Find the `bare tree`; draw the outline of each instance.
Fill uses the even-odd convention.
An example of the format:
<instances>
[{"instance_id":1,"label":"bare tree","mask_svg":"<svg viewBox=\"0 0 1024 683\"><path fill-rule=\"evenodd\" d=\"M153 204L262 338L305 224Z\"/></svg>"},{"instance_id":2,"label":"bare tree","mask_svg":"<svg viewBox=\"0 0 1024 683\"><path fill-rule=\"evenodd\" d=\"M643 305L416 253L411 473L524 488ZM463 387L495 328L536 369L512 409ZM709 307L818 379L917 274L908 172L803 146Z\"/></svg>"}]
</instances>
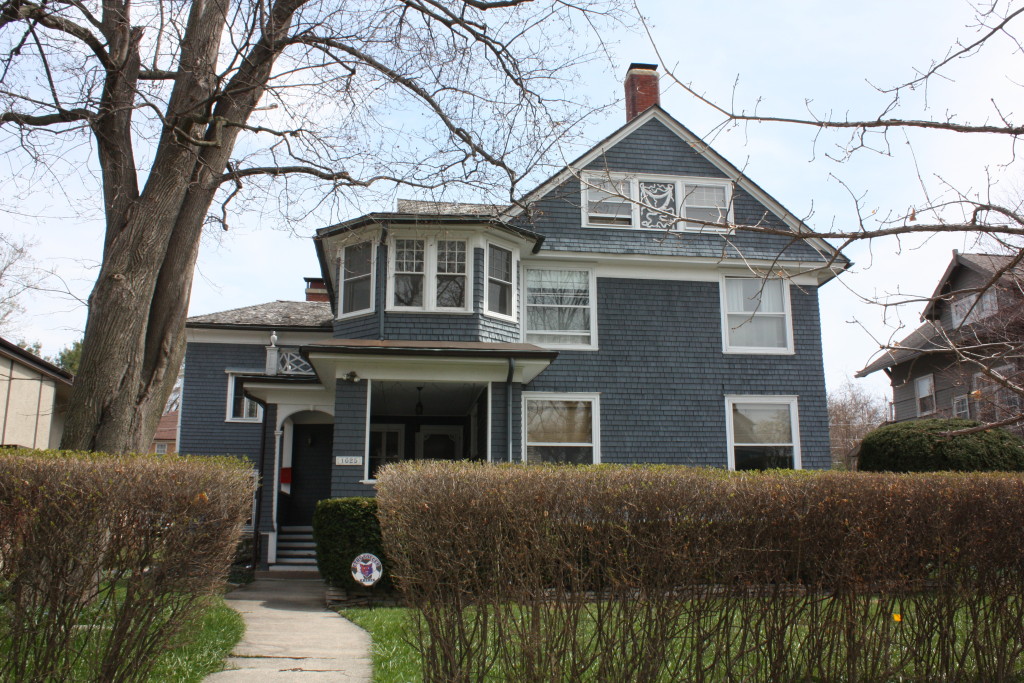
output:
<instances>
[{"instance_id":1,"label":"bare tree","mask_svg":"<svg viewBox=\"0 0 1024 683\"><path fill-rule=\"evenodd\" d=\"M855 450L865 435L888 419L889 405L885 398L871 393L862 386L858 385L848 379L836 390L828 393L829 432L833 465L853 469L855 465Z\"/></svg>"},{"instance_id":2,"label":"bare tree","mask_svg":"<svg viewBox=\"0 0 1024 683\"><path fill-rule=\"evenodd\" d=\"M37 267L29 251L31 245L25 240L20 240L0 232L0 334L8 335L15 330L18 315L24 311L21 300L25 292L39 286L45 278L45 274Z\"/></svg>"},{"instance_id":3,"label":"bare tree","mask_svg":"<svg viewBox=\"0 0 1024 683\"><path fill-rule=\"evenodd\" d=\"M96 155L106 226L102 266L91 295L82 356L63 438L64 447L122 452L146 448L173 386L183 354L183 325L203 224L228 228L230 202L276 196L285 221L300 216L310 203L343 200L351 189L398 183L450 192L453 182L513 195L517 182L546 158L557 138L571 130L584 110L565 95L575 68L593 56L580 32L617 17L617 3L607 0L257 0L176 3L165 0L0 0L0 128L5 144L35 164L59 166L86 140Z\"/></svg>"},{"instance_id":4,"label":"bare tree","mask_svg":"<svg viewBox=\"0 0 1024 683\"><path fill-rule=\"evenodd\" d=\"M986 119L973 121L953 110L933 117L925 98L923 108L903 116L912 91L926 91L935 80L950 81L949 72L953 64L991 48L999 41L1006 41L1020 55L1017 27L1024 29L1024 8L1013 3L980 2L972 4L975 18L968 38L957 41L945 54L895 86L877 88L887 99L878 116L855 119L838 117L808 100L805 115L776 114L762 111L760 99L750 107L717 101L692 82L677 77L669 66L667 77L677 86L721 117L709 139L725 129L757 123L802 127L812 130L815 141L826 131L849 131L849 136L827 155L841 163L860 153L890 154L896 144L909 144L908 131L920 131L934 136L934 144L940 144L944 136L982 136L1006 140L1009 163L984 167L990 183L982 189L961 190L940 179L933 181L927 169L917 168L923 199L917 205L877 211L863 205L863 195L848 187L853 207L852 220L842 221L851 228L819 230L812 237L830 239L840 250L861 241L885 238L900 240L913 235L962 234L984 251L1005 257L986 281L968 289L942 292L940 299L947 303L984 297L987 292L1020 290L1020 271L1024 258L1024 194L1000 189L1016 180L1013 166L1018 138L1024 133L1024 126L1015 120L1013 110L1002 101L1018 95L1022 84L1007 72L1005 89L992 97ZM994 388L970 390L973 398L1000 397L1004 407L982 415L989 426L1014 424L1024 419L1024 384L1018 380L1024 353L1024 332L1018 323L1002 315L983 324L968 323L949 330L937 324L915 352L952 356L958 373L968 376L979 375ZM732 229L786 236L795 241L809 236L792 233L788 228L759 224L728 226ZM889 311L895 306L928 302L928 295L881 299L862 296ZM898 342L899 329L890 338L879 340L880 353L908 350ZM674 64L674 55L653 45L662 64Z\"/></svg>"}]
</instances>

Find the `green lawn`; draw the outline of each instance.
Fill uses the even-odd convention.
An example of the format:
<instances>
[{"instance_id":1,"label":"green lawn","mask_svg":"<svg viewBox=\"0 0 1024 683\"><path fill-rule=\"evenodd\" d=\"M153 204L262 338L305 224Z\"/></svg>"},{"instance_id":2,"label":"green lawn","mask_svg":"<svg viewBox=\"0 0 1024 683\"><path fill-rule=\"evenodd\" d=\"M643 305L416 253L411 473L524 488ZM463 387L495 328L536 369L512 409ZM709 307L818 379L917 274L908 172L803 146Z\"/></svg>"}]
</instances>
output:
<instances>
[{"instance_id":1,"label":"green lawn","mask_svg":"<svg viewBox=\"0 0 1024 683\"><path fill-rule=\"evenodd\" d=\"M240 614L226 605L222 599L217 598L210 609L204 614L197 625L182 634L184 645L163 654L158 660L150 679L154 683L173 681L177 683L192 683L200 681L208 674L222 669L223 661L242 637L245 629L243 620Z\"/></svg>"},{"instance_id":2,"label":"green lawn","mask_svg":"<svg viewBox=\"0 0 1024 683\"><path fill-rule=\"evenodd\" d=\"M421 683L420 659L412 644L414 635L411 631L408 618L409 610L405 608L359 608L342 610L341 614L368 632L373 640L372 653L373 657L374 683Z\"/></svg>"}]
</instances>

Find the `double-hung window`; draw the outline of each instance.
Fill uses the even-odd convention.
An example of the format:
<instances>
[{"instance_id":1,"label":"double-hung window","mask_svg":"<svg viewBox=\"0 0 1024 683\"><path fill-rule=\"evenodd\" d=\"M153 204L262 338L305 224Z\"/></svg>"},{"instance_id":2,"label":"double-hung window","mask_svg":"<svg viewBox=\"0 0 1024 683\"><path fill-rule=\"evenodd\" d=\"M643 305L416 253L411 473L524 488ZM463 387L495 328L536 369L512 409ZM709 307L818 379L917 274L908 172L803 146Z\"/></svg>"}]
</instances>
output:
<instances>
[{"instance_id":1,"label":"double-hung window","mask_svg":"<svg viewBox=\"0 0 1024 683\"><path fill-rule=\"evenodd\" d=\"M729 469L739 470L789 468L800 469L799 423L797 411L797 398L793 396L731 396L726 398L727 423L729 448L728 459Z\"/></svg>"},{"instance_id":2,"label":"double-hung window","mask_svg":"<svg viewBox=\"0 0 1024 683\"><path fill-rule=\"evenodd\" d=\"M917 411L917 416L923 416L935 412L936 405L935 400L934 378L932 374L928 374L915 379L915 395Z\"/></svg>"},{"instance_id":3,"label":"double-hung window","mask_svg":"<svg viewBox=\"0 0 1024 683\"><path fill-rule=\"evenodd\" d=\"M525 267L525 341L546 346L593 348L595 344L595 302L592 271L584 269Z\"/></svg>"},{"instance_id":4,"label":"double-hung window","mask_svg":"<svg viewBox=\"0 0 1024 683\"><path fill-rule=\"evenodd\" d=\"M966 295L956 299L952 302L952 320L955 327L976 322L992 315L997 312L997 294L995 290L989 289L980 295L976 294Z\"/></svg>"},{"instance_id":5,"label":"double-hung window","mask_svg":"<svg viewBox=\"0 0 1024 683\"><path fill-rule=\"evenodd\" d=\"M233 422L258 422L262 420L262 409L258 403L244 396L241 378L230 372L228 376L227 399L227 410L226 421Z\"/></svg>"},{"instance_id":6,"label":"double-hung window","mask_svg":"<svg viewBox=\"0 0 1024 683\"><path fill-rule=\"evenodd\" d=\"M368 241L346 246L342 251L340 270L340 316L366 312L373 309L373 242Z\"/></svg>"},{"instance_id":7,"label":"double-hung window","mask_svg":"<svg viewBox=\"0 0 1024 683\"><path fill-rule=\"evenodd\" d=\"M392 256L391 306L395 309L435 311L465 311L469 310L468 287L468 250L466 240L431 238L395 238L392 243Z\"/></svg>"},{"instance_id":8,"label":"double-hung window","mask_svg":"<svg viewBox=\"0 0 1024 683\"><path fill-rule=\"evenodd\" d=\"M532 464L545 463L589 464L599 462L599 400L597 394L559 394L536 392L523 392L523 398L525 462Z\"/></svg>"},{"instance_id":9,"label":"double-hung window","mask_svg":"<svg viewBox=\"0 0 1024 683\"><path fill-rule=\"evenodd\" d=\"M709 178L688 178L668 176L629 175L618 173L586 173L581 176L583 199L583 225L591 227L619 227L657 230L720 231L727 228L732 221L731 200L731 183L725 179Z\"/></svg>"},{"instance_id":10,"label":"double-hung window","mask_svg":"<svg viewBox=\"0 0 1024 683\"><path fill-rule=\"evenodd\" d=\"M983 372L974 374L973 381L973 390L971 396L975 406L974 410L976 419L986 422L994 422L1008 419L1021 414L1021 401L1018 393L995 378ZM1016 384L1021 381L1021 375L1017 373L1012 365L1006 365L994 369L992 373L1003 378L1006 382Z\"/></svg>"},{"instance_id":11,"label":"double-hung window","mask_svg":"<svg viewBox=\"0 0 1024 683\"><path fill-rule=\"evenodd\" d=\"M784 280L775 278L741 277L724 277L721 284L722 296L724 350L728 353L760 353L785 354L793 352L792 329L788 288Z\"/></svg>"},{"instance_id":12,"label":"double-hung window","mask_svg":"<svg viewBox=\"0 0 1024 683\"><path fill-rule=\"evenodd\" d=\"M514 318L514 259L512 250L489 243L487 254L487 290L486 311L491 314L510 318Z\"/></svg>"}]
</instances>

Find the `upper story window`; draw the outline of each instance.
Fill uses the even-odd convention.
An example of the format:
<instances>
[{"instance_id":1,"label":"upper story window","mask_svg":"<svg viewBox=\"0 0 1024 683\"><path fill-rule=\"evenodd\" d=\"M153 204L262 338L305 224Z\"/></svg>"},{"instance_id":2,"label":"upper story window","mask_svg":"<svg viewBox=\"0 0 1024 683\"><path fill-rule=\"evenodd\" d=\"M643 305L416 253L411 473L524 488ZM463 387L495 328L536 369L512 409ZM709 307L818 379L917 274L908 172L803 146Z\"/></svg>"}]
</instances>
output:
<instances>
[{"instance_id":1,"label":"upper story window","mask_svg":"<svg viewBox=\"0 0 1024 683\"><path fill-rule=\"evenodd\" d=\"M373 242L368 241L347 246L342 251L339 280L340 284L340 316L356 314L373 310L373 273L374 253Z\"/></svg>"},{"instance_id":2,"label":"upper story window","mask_svg":"<svg viewBox=\"0 0 1024 683\"><path fill-rule=\"evenodd\" d=\"M433 311L469 311L468 284L468 253L466 241L431 238L397 238L392 241L390 265L391 271L391 307L395 309Z\"/></svg>"},{"instance_id":3,"label":"upper story window","mask_svg":"<svg viewBox=\"0 0 1024 683\"><path fill-rule=\"evenodd\" d=\"M582 174L583 208L583 225L593 227L619 227L664 230L720 231L727 228L732 221L731 198L731 183L725 179L705 178L691 178L604 173L600 174Z\"/></svg>"},{"instance_id":4,"label":"upper story window","mask_svg":"<svg viewBox=\"0 0 1024 683\"><path fill-rule=\"evenodd\" d=\"M575 348L594 348L596 344L596 311L593 282L593 273L590 269L526 267L524 272L525 278L525 341L542 345Z\"/></svg>"},{"instance_id":5,"label":"upper story window","mask_svg":"<svg viewBox=\"0 0 1024 683\"><path fill-rule=\"evenodd\" d=\"M963 324L969 324L986 318L996 313L998 305L996 290L990 289L979 295L973 294L960 297L952 302L952 321L955 328Z\"/></svg>"},{"instance_id":6,"label":"upper story window","mask_svg":"<svg viewBox=\"0 0 1024 683\"><path fill-rule=\"evenodd\" d=\"M801 463L797 406L797 397L793 396L732 396L726 397L727 422L729 447L728 458L728 468L736 470L757 470L782 468L801 469Z\"/></svg>"},{"instance_id":7,"label":"upper story window","mask_svg":"<svg viewBox=\"0 0 1024 683\"><path fill-rule=\"evenodd\" d=\"M228 376L227 401L227 410L226 421L233 422L260 422L262 418L262 407L254 401L244 396L241 378L230 372Z\"/></svg>"},{"instance_id":8,"label":"upper story window","mask_svg":"<svg viewBox=\"0 0 1024 683\"><path fill-rule=\"evenodd\" d=\"M918 416L934 413L936 408L935 397L934 378L932 374L928 374L917 378L915 381L915 393L917 412Z\"/></svg>"},{"instance_id":9,"label":"upper story window","mask_svg":"<svg viewBox=\"0 0 1024 683\"><path fill-rule=\"evenodd\" d=\"M487 251L487 279L485 308L488 313L503 317L514 318L513 300L515 267L513 254L511 250L489 243Z\"/></svg>"},{"instance_id":10,"label":"upper story window","mask_svg":"<svg viewBox=\"0 0 1024 683\"><path fill-rule=\"evenodd\" d=\"M788 288L784 280L776 278L738 277L724 277L722 283L723 338L725 353L736 353L793 354L792 326Z\"/></svg>"}]
</instances>

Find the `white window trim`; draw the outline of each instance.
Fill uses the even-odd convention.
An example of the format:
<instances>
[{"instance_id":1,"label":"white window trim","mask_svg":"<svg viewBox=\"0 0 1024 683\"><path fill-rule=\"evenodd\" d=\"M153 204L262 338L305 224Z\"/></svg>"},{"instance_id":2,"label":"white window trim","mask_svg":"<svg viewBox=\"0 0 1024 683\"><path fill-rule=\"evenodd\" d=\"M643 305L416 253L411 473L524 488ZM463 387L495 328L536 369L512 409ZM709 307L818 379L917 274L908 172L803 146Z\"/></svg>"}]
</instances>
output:
<instances>
[{"instance_id":1,"label":"white window trim","mask_svg":"<svg viewBox=\"0 0 1024 683\"><path fill-rule=\"evenodd\" d=\"M951 404L951 414L953 418L962 419L970 419L970 406L969 395L963 394L954 397ZM966 415L958 416L957 413L957 402L962 402Z\"/></svg>"},{"instance_id":2,"label":"white window trim","mask_svg":"<svg viewBox=\"0 0 1024 683\"><path fill-rule=\"evenodd\" d=\"M798 410L798 396L794 395L725 395L725 408L727 439L727 466L729 470L735 470L735 447L733 417L733 404L738 403L784 404L789 406L790 410L793 457L793 469L797 470L802 469L802 460L800 438L800 424ZM744 445L758 445L756 444L740 444Z\"/></svg>"},{"instance_id":3,"label":"white window trim","mask_svg":"<svg viewBox=\"0 0 1024 683\"><path fill-rule=\"evenodd\" d=\"M405 424L371 423L368 422L364 461L364 477L360 483L365 484L373 484L377 481L375 478L371 479L369 474L370 466L370 437L373 432L388 432L397 431L399 434L399 453L403 460L405 459L404 449L405 447Z\"/></svg>"},{"instance_id":4,"label":"white window trim","mask_svg":"<svg viewBox=\"0 0 1024 683\"><path fill-rule=\"evenodd\" d=\"M553 400L586 401L591 402L592 428L592 444L581 443L536 444L540 445L573 446L587 446L593 448L593 464L601 464L600 431L600 393L588 392L544 392L522 391L521 396L521 464L527 464L527 404L528 400Z\"/></svg>"},{"instance_id":5,"label":"white window trim","mask_svg":"<svg viewBox=\"0 0 1024 683\"><path fill-rule=\"evenodd\" d=\"M783 286L784 315L786 320L785 329L787 337L787 343L785 347L754 347L732 346L729 342L729 320L728 301L726 289L726 279L765 279L754 275L723 274L720 278L719 285L721 317L721 328L723 353L728 354L761 355L791 355L795 354L793 315L792 310L789 280L784 278L773 278L781 281Z\"/></svg>"},{"instance_id":6,"label":"white window trim","mask_svg":"<svg viewBox=\"0 0 1024 683\"><path fill-rule=\"evenodd\" d=\"M168 454L168 443L164 442L158 442L154 444L154 454Z\"/></svg>"},{"instance_id":7,"label":"white window trim","mask_svg":"<svg viewBox=\"0 0 1024 683\"><path fill-rule=\"evenodd\" d=\"M519 298L519 279L520 261L517 247L507 243L491 240L486 240L483 247L484 256L483 275L483 314L492 318L512 322L518 322ZM489 262L491 245L510 252L512 261L511 266L511 295L512 299L510 307L511 315L506 315L492 311L489 309L490 290L489 286L490 274Z\"/></svg>"},{"instance_id":8,"label":"white window trim","mask_svg":"<svg viewBox=\"0 0 1024 683\"><path fill-rule=\"evenodd\" d=\"M227 393L225 421L233 423L246 423L250 424L261 423L263 419L263 407L253 400L257 408L257 417L253 418L241 418L233 416L233 409L235 380L238 375L250 373L227 371ZM262 370L253 372L262 373ZM246 398L245 401L252 401Z\"/></svg>"},{"instance_id":9,"label":"white window trim","mask_svg":"<svg viewBox=\"0 0 1024 683\"><path fill-rule=\"evenodd\" d=\"M727 213L725 218L727 225L721 226L703 225L697 228L686 227L686 216L680 215L680 219L669 231L673 232L710 233L716 234L729 232L735 220L733 202L733 181L726 178L637 173L587 171L580 174L581 196L581 226L590 229L608 229L656 232L665 232L666 228L648 228L640 227L639 182L643 181L676 183L675 193L677 204L677 213L686 206L679 202L685 198L683 188L686 184L707 185L725 188ZM590 224L589 220L588 189L597 181L617 181L627 179L630 183L630 195L629 199L632 203L631 225Z\"/></svg>"},{"instance_id":10,"label":"white window trim","mask_svg":"<svg viewBox=\"0 0 1024 683\"><path fill-rule=\"evenodd\" d=\"M338 312L337 319L341 320L366 315L374 312L376 308L377 270L378 239L368 239L346 245L340 249L340 255L338 259L338 291L337 308ZM345 283L344 274L345 250L350 247L357 246L369 241L371 248L370 287L370 304L368 308L344 313L342 311L344 299L344 287Z\"/></svg>"},{"instance_id":11,"label":"white window trim","mask_svg":"<svg viewBox=\"0 0 1024 683\"><path fill-rule=\"evenodd\" d=\"M522 264L520 281L523 287L520 316L523 323L521 327L521 341L539 346L543 348L551 348L567 350L585 350L594 351L598 350L598 338L597 281L596 268L592 266L571 265L554 262L545 262L541 263L526 263ZM589 344L564 344L533 342L527 342L528 327L528 320L527 311L528 299L526 271L531 269L536 270L570 270L587 272L589 281L590 306L591 340Z\"/></svg>"},{"instance_id":12,"label":"white window trim","mask_svg":"<svg viewBox=\"0 0 1024 683\"><path fill-rule=\"evenodd\" d=\"M954 327L959 327L965 324L972 324L988 318L998 312L998 299L996 290L990 288L980 294L975 293L962 296L951 302L951 316Z\"/></svg>"},{"instance_id":13,"label":"white window trim","mask_svg":"<svg viewBox=\"0 0 1024 683\"><path fill-rule=\"evenodd\" d=\"M388 238L388 284L386 298L386 312L471 314L473 303L474 248L469 236L443 236L439 238L435 236L418 236L397 234ZM463 307L436 307L437 249L437 241L460 241L466 244L466 271L464 275L466 283ZM407 240L424 240L424 271L423 306L399 306L394 303L397 258L396 243L398 239Z\"/></svg>"},{"instance_id":14,"label":"white window trim","mask_svg":"<svg viewBox=\"0 0 1024 683\"><path fill-rule=\"evenodd\" d=\"M926 374L914 379L914 385L915 405L916 413L918 417L935 414L937 406L934 374ZM922 395L919 393L920 381L926 379L930 379L931 389L931 394ZM933 408L929 411L921 411L921 399L931 395Z\"/></svg>"}]
</instances>

